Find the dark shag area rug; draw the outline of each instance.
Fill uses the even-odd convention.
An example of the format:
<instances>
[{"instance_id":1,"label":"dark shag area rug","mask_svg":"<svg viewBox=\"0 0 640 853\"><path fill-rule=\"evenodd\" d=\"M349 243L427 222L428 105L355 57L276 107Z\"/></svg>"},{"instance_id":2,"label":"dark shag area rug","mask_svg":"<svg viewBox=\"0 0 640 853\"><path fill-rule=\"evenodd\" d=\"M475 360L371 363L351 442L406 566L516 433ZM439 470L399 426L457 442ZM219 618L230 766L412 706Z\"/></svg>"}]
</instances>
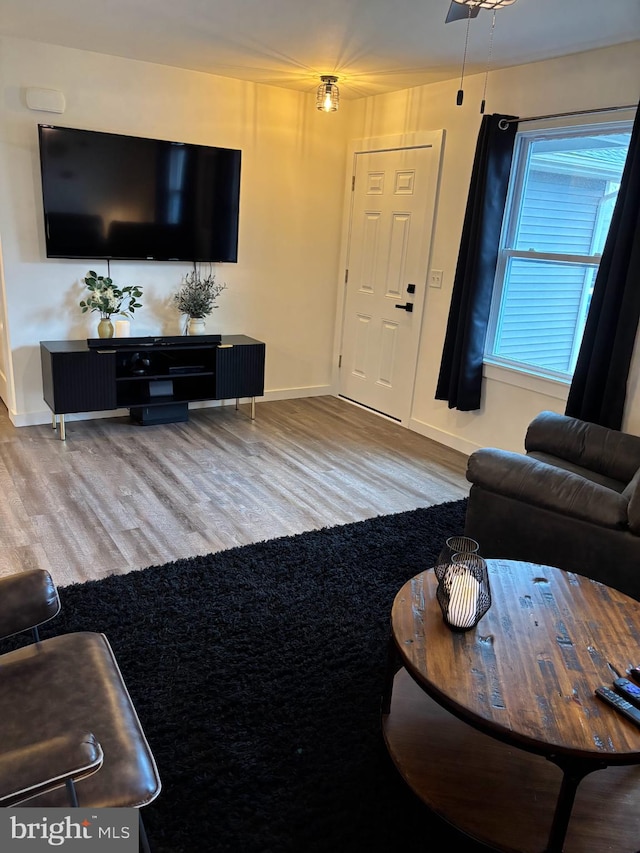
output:
<instances>
[{"instance_id":1,"label":"dark shag area rug","mask_svg":"<svg viewBox=\"0 0 640 853\"><path fill-rule=\"evenodd\" d=\"M463 531L465 501L457 501L242 547L60 589L62 612L41 634L86 630L103 632L108 636L157 761L164 790L142 813L154 853L326 853L407 850L415 851L484 850L437 819L405 786L387 754L381 732L380 711L391 605L398 590L409 578L432 565L445 538Z\"/></svg>"}]
</instances>

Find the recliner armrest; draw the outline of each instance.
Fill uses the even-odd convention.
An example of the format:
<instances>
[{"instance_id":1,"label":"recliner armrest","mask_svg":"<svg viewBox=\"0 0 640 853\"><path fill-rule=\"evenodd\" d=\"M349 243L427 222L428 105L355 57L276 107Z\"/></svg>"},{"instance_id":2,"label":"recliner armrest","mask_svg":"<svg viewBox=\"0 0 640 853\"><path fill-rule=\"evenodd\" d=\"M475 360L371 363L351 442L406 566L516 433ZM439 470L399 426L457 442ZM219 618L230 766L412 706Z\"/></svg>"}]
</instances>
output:
<instances>
[{"instance_id":1,"label":"recliner armrest","mask_svg":"<svg viewBox=\"0 0 640 853\"><path fill-rule=\"evenodd\" d=\"M48 571L38 569L13 574L0 579L0 637L4 638L37 626L56 616L60 609L60 603L56 587Z\"/></svg>"},{"instance_id":2,"label":"recliner armrest","mask_svg":"<svg viewBox=\"0 0 640 853\"><path fill-rule=\"evenodd\" d=\"M554 455L596 472L627 483L640 466L640 437L549 411L543 411L529 425L525 438L525 450L530 451L540 451Z\"/></svg>"},{"instance_id":3,"label":"recliner armrest","mask_svg":"<svg viewBox=\"0 0 640 853\"><path fill-rule=\"evenodd\" d=\"M469 481L487 490L568 516L581 519L603 527L624 528L628 527L628 498L621 494L572 472L561 469L522 454L490 448L482 448L469 456L466 476Z\"/></svg>"},{"instance_id":4,"label":"recliner armrest","mask_svg":"<svg viewBox=\"0 0 640 853\"><path fill-rule=\"evenodd\" d=\"M0 807L9 807L23 802L37 795L62 786L70 779L77 781L97 771L103 763L103 751L93 734L74 734L56 737L5 753L0 753Z\"/></svg>"}]
</instances>

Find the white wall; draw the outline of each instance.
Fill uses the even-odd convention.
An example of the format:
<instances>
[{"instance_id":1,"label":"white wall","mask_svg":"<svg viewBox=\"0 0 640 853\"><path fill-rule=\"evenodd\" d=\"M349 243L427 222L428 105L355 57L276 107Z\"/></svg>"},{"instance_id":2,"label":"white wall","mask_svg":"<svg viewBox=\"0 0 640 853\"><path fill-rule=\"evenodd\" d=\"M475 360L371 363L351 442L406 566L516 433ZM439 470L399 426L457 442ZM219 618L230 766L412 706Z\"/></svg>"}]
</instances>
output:
<instances>
[{"instance_id":1,"label":"white wall","mask_svg":"<svg viewBox=\"0 0 640 853\"><path fill-rule=\"evenodd\" d=\"M428 288L411 428L467 453L480 446L492 445L521 451L527 423L542 409L564 412L567 390L549 382L531 383L529 389L510 384L514 377L497 370L490 371L493 377L500 374L507 382L492 378L484 379L482 408L477 412L460 412L448 409L447 403L434 398L476 142L481 120L479 111L485 75L466 77L464 105L456 106L458 80L409 89L356 102L350 117L352 138L374 137L406 132L445 129L444 157L431 267L445 271L442 289ZM640 41L625 45L493 72L489 76L486 111L526 117L617 105L636 104L640 97ZM635 392L640 381L640 366L634 366L625 428L640 435L640 394ZM621 119L621 114L607 114L607 119Z\"/></svg>"},{"instance_id":2,"label":"white wall","mask_svg":"<svg viewBox=\"0 0 640 853\"><path fill-rule=\"evenodd\" d=\"M15 425L49 421L50 415L42 398L39 341L95 337L98 314L81 314L82 280L90 267L106 274L106 262L49 260L45 256L37 134L38 122L243 149L238 264L215 265L217 279L229 285L208 323L208 331L249 335L267 342L266 391L271 396L302 396L330 392L337 273L347 133L346 110L329 116L315 110L315 93L306 94L157 65L3 37L0 41L0 78L2 85L0 140L0 226L9 353L7 407ZM135 313L131 329L133 335L180 334L179 315L168 302L190 265L153 262L111 262L111 274L118 285L137 283L144 288L143 308ZM30 111L24 103L24 88L30 86L54 88L64 92L67 106L64 115Z\"/></svg>"},{"instance_id":3,"label":"white wall","mask_svg":"<svg viewBox=\"0 0 640 853\"><path fill-rule=\"evenodd\" d=\"M445 271L442 289L428 288L411 428L467 453L485 444L520 450L527 422L542 409L564 410L566 390L549 383L533 383L528 389L494 378L486 378L481 411L461 414L434 396L479 122L484 75L466 77L464 106L455 106L456 80L353 101L343 98L339 113L325 116L314 109L314 95L75 50L6 38L0 40L0 122L0 230L7 318L8 406L14 424L46 422L50 416L42 400L38 341L95 336L96 315L82 315L77 305L88 263L45 259L37 139L38 122L241 148L243 155L239 264L217 266L218 278L230 284L210 322L210 331L248 334L267 342L266 398L331 393L336 307L342 288L339 261L346 184L346 153L350 139L445 129L444 155L431 266ZM640 42L490 73L486 111L527 116L634 103L640 98ZM112 275L119 284L138 283L144 287L144 307L134 317L132 334L178 333L178 315L166 304L188 266L176 263L112 263ZM63 116L32 112L23 104L26 86L52 87L64 91L68 106ZM625 428L640 435L640 363L633 366Z\"/></svg>"}]
</instances>

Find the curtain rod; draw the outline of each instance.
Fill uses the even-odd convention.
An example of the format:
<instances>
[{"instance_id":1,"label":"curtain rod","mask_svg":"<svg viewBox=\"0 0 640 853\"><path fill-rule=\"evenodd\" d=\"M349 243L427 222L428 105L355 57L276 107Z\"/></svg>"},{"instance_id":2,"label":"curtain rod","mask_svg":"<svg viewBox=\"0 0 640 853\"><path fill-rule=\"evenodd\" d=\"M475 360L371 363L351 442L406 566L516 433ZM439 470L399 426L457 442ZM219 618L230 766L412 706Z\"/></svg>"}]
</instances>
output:
<instances>
[{"instance_id":1,"label":"curtain rod","mask_svg":"<svg viewBox=\"0 0 640 853\"><path fill-rule=\"evenodd\" d=\"M510 123L517 123L534 121L566 117L582 115L587 115L605 112L624 111L638 108L635 103L630 105L625 105L599 108L545 115L534 116L522 118L506 119L501 119L498 124L500 129L506 130Z\"/></svg>"}]
</instances>

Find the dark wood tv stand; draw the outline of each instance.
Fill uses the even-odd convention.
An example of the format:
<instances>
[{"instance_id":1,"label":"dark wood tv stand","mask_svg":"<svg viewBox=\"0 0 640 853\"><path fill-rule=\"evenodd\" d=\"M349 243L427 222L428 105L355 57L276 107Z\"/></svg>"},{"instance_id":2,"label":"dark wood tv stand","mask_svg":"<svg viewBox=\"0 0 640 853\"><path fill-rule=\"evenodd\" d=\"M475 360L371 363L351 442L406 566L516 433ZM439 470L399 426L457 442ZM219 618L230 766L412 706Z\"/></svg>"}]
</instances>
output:
<instances>
[{"instance_id":1,"label":"dark wood tv stand","mask_svg":"<svg viewBox=\"0 0 640 853\"><path fill-rule=\"evenodd\" d=\"M264 394L265 344L244 335L223 335L218 343L200 342L197 336L185 336L183 340L159 338L137 339L125 344L122 339L105 339L103 345L89 347L86 340L64 341L45 341L40 343L44 399L52 412L52 425L59 430L60 440L66 439L65 414L128 408L133 419L143 425L187 421L189 402L232 399L251 398L251 418L255 420L255 397Z\"/></svg>"}]
</instances>

